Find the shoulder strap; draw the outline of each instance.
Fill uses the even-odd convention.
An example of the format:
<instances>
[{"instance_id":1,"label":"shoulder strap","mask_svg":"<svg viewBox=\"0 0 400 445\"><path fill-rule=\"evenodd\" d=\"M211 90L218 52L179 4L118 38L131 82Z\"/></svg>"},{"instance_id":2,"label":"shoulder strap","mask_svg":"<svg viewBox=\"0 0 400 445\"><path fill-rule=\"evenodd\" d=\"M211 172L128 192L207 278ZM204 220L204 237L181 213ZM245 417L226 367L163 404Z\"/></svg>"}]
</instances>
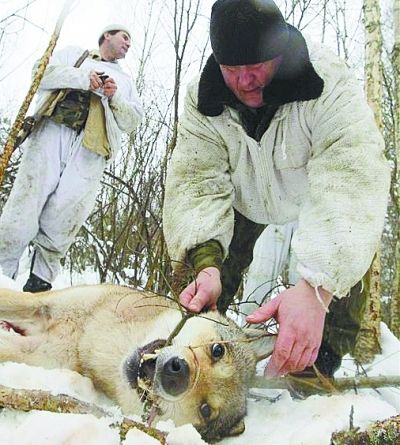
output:
<instances>
[{"instance_id":1,"label":"shoulder strap","mask_svg":"<svg viewBox=\"0 0 400 445\"><path fill-rule=\"evenodd\" d=\"M89 55L89 51L86 49L78 59L75 64L75 65L73 66L77 68L81 66L84 61Z\"/></svg>"},{"instance_id":2,"label":"shoulder strap","mask_svg":"<svg viewBox=\"0 0 400 445\"><path fill-rule=\"evenodd\" d=\"M56 90L51 93L46 101L42 106L33 116L29 116L25 117L22 127L17 136L16 141L14 145L14 150L25 141L25 140L31 133L40 120L43 118L45 112L49 107L52 104L60 100L61 96L64 97L64 96L68 90ZM77 60L74 65L75 69L81 66L85 59L89 56L90 52L86 49Z\"/></svg>"},{"instance_id":3,"label":"shoulder strap","mask_svg":"<svg viewBox=\"0 0 400 445\"><path fill-rule=\"evenodd\" d=\"M53 110L56 103L63 99L68 93L71 89L62 89L60 90L55 90L50 94L48 98L39 110L38 109L34 116L36 120L46 114L49 109ZM74 65L74 68L79 68L85 60L90 54L88 50L85 50L77 60Z\"/></svg>"}]
</instances>

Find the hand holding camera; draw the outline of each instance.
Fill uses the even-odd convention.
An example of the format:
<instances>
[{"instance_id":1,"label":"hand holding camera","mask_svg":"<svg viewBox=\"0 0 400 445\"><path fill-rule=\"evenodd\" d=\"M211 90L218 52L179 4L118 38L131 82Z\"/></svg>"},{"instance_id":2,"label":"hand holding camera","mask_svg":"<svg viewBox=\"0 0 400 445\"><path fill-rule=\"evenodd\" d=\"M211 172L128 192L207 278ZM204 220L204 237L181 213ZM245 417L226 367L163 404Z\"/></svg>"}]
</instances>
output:
<instances>
[{"instance_id":1,"label":"hand holding camera","mask_svg":"<svg viewBox=\"0 0 400 445\"><path fill-rule=\"evenodd\" d=\"M90 73L90 85L89 89L92 91L102 88L105 96L111 99L117 90L117 86L114 79L110 77L105 73L92 70Z\"/></svg>"}]
</instances>

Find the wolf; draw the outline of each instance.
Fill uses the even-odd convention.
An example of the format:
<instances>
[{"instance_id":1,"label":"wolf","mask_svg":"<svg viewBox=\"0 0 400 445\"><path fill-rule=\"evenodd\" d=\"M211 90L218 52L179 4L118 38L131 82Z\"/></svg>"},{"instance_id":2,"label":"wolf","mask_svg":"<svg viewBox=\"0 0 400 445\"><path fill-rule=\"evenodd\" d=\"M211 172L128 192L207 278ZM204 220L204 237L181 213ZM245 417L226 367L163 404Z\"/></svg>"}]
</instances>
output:
<instances>
[{"instance_id":1,"label":"wolf","mask_svg":"<svg viewBox=\"0 0 400 445\"><path fill-rule=\"evenodd\" d=\"M0 362L11 361L47 368L67 368L89 377L98 388L119 405L125 414L145 414L144 406L150 402L158 419L172 419L177 426L191 422L207 442L215 442L224 437L240 434L244 431L244 419L246 412L246 397L249 381L255 373L256 363L271 354L275 340L260 330L239 328L235 322L214 311L190 317L176 336L170 336L182 318L185 310L173 299L123 286L104 284L71 287L61 290L33 294L0 288Z\"/></svg>"}]
</instances>

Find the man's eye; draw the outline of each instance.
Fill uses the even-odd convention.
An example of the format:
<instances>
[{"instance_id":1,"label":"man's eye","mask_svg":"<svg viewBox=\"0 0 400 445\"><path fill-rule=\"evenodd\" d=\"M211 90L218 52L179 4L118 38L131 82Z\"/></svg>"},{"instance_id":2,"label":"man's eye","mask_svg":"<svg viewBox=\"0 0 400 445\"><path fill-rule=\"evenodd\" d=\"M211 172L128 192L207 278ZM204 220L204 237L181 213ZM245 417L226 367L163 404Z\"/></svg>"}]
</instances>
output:
<instances>
[{"instance_id":1,"label":"man's eye","mask_svg":"<svg viewBox=\"0 0 400 445\"><path fill-rule=\"evenodd\" d=\"M203 403L200 407L200 412L203 418L205 419L209 419L211 416L211 410L210 406L206 403Z\"/></svg>"},{"instance_id":2,"label":"man's eye","mask_svg":"<svg viewBox=\"0 0 400 445\"><path fill-rule=\"evenodd\" d=\"M238 70L238 67L237 66L223 65L222 65L224 69L230 72L234 72Z\"/></svg>"},{"instance_id":3,"label":"man's eye","mask_svg":"<svg viewBox=\"0 0 400 445\"><path fill-rule=\"evenodd\" d=\"M222 358L225 353L225 349L224 345L219 343L216 343L211 346L211 352L212 356L214 359L218 359Z\"/></svg>"}]
</instances>

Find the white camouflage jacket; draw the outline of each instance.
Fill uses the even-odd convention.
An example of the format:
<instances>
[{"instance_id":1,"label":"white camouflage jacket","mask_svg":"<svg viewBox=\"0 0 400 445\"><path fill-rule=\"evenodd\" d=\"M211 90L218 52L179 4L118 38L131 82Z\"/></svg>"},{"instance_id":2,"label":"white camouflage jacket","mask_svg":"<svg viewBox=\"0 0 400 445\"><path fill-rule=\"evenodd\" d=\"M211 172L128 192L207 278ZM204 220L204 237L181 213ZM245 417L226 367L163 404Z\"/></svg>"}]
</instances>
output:
<instances>
[{"instance_id":1,"label":"white camouflage jacket","mask_svg":"<svg viewBox=\"0 0 400 445\"><path fill-rule=\"evenodd\" d=\"M299 225L291 244L297 257L299 274L313 286L322 286L339 297L344 296L362 277L368 268L378 244L383 226L390 178L388 165L383 155L383 140L375 124L373 115L364 98L360 86L344 63L325 48L311 50L310 59L313 67L324 83L322 94L316 99L286 103L280 106L259 143L246 134L236 110L226 105L218 116L207 116L198 111L199 77L189 85L183 114L180 120L178 143L168 168L164 209L164 231L171 259L183 263L189 250L209 240L218 240L226 257L233 232L233 207L253 222L268 224L281 224L298 219Z\"/></svg>"},{"instance_id":2,"label":"white camouflage jacket","mask_svg":"<svg viewBox=\"0 0 400 445\"><path fill-rule=\"evenodd\" d=\"M84 51L81 47L70 46L54 53L47 67L39 88L36 109L40 109L52 90L65 89L69 88L73 89L88 90L90 85L89 74L91 70L102 72L115 79L118 89L110 101L100 90L95 92L100 96L105 111L107 135L111 150L111 159L113 159L120 148L122 132L132 133L140 122L143 114L141 103L130 76L124 72L118 62L108 62L86 58L79 68L73 67Z\"/></svg>"}]
</instances>

